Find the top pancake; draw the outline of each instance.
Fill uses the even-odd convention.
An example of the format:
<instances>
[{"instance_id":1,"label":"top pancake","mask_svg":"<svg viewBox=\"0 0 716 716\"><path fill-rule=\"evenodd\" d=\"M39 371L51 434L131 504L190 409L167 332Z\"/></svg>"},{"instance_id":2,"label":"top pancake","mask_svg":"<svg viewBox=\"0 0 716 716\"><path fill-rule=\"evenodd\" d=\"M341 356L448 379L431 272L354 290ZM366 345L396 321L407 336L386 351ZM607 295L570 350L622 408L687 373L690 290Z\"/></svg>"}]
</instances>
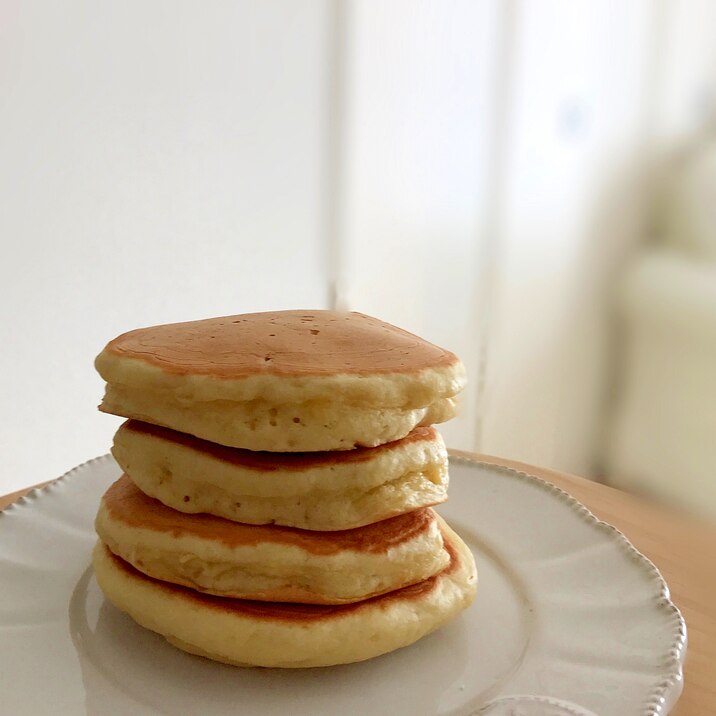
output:
<instances>
[{"instance_id":1,"label":"top pancake","mask_svg":"<svg viewBox=\"0 0 716 716\"><path fill-rule=\"evenodd\" d=\"M455 355L398 328L362 314L327 311L288 311L241 315L139 329L120 336L109 343L96 359L96 368L107 383L100 410L183 432L226 446L274 452L311 452L373 447L405 437L414 427L443 422L456 414L455 396L464 384L464 368Z\"/></svg>"},{"instance_id":2,"label":"top pancake","mask_svg":"<svg viewBox=\"0 0 716 716\"><path fill-rule=\"evenodd\" d=\"M269 375L299 377L343 374L410 373L429 368L448 367L458 363L456 356L401 329L366 315L333 311L282 311L239 315L137 329L121 335L109 343L104 354L139 359L172 373L187 375L205 375L226 379L244 378L257 375Z\"/></svg>"},{"instance_id":3,"label":"top pancake","mask_svg":"<svg viewBox=\"0 0 716 716\"><path fill-rule=\"evenodd\" d=\"M130 385L141 383L156 389L174 386L188 378L194 379L193 391L205 399L251 400L255 398L291 401L330 397L335 389L346 390L354 397L373 401L384 389L365 379L383 375L403 380L386 397L389 407L421 407L437 399L452 397L461 389L464 381L462 364L455 355L397 327L363 314L321 310L315 311L294 310L237 315L136 329L123 334L108 343L96 360L96 367L106 382ZM290 395L292 388L298 390L298 395Z\"/></svg>"}]
</instances>

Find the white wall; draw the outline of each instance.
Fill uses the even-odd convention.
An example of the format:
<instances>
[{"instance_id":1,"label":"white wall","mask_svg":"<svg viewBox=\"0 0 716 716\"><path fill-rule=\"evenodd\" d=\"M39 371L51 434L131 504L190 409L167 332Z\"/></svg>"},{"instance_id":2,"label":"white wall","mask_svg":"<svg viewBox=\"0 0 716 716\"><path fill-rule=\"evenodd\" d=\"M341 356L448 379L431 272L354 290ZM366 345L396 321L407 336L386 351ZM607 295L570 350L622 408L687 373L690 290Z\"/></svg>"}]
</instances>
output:
<instances>
[{"instance_id":1,"label":"white wall","mask_svg":"<svg viewBox=\"0 0 716 716\"><path fill-rule=\"evenodd\" d=\"M0 221L3 350L0 365L6 380L0 410L0 493L51 477L107 448L116 422L93 411L103 389L91 361L109 337L138 325L267 308L341 306L379 315L456 351L465 359L470 379L462 417L443 428L450 444L588 474L598 449L608 365L607 308L611 282L643 233L645 178L656 155L666 155L712 116L716 89L716 6L707 0L541 0L413 0L382 2L311 0L92 3L21 0L4 8L0 29Z\"/></svg>"},{"instance_id":2,"label":"white wall","mask_svg":"<svg viewBox=\"0 0 716 716\"><path fill-rule=\"evenodd\" d=\"M708 125L713 123L716 106L716 4L711 0L660 0L657 33L658 50L656 54L655 70L658 77L655 88L653 122L654 139L663 148L677 148L684 143L688 143Z\"/></svg>"},{"instance_id":3,"label":"white wall","mask_svg":"<svg viewBox=\"0 0 716 716\"><path fill-rule=\"evenodd\" d=\"M25 0L3 8L0 26L0 241L2 246L0 319L3 335L0 369L4 379L0 409L0 493L54 477L78 463L107 451L118 421L95 412L103 389L91 362L109 338L134 326L277 307L326 305L328 300L323 198L325 177L323 136L328 116L326 79L327 5L323 2L99 2Z\"/></svg>"}]
</instances>

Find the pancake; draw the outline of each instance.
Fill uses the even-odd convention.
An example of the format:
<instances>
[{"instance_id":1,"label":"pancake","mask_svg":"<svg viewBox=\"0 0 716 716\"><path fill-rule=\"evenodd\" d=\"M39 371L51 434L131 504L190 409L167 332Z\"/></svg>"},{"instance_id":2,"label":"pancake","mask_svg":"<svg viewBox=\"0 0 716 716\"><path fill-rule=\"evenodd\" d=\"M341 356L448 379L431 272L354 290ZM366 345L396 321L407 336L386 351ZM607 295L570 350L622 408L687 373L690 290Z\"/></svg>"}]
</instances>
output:
<instances>
[{"instance_id":1,"label":"pancake","mask_svg":"<svg viewBox=\"0 0 716 716\"><path fill-rule=\"evenodd\" d=\"M169 508L143 493L124 475L104 494L95 523L98 536L112 552L146 575L220 596L265 601L323 604L351 603L422 581L445 569L449 561L434 511L425 508L362 528L338 532L313 532L278 526L250 526L207 515L188 515Z\"/></svg>"},{"instance_id":2,"label":"pancake","mask_svg":"<svg viewBox=\"0 0 716 716\"><path fill-rule=\"evenodd\" d=\"M360 446L372 447L404 437L416 426L444 422L456 413L455 397L464 385L464 368L455 355L383 321L360 314L331 311L283 311L232 316L131 330L111 341L96 359L95 366L107 384L101 411L172 428L222 445L256 450L286 452L345 450Z\"/></svg>"},{"instance_id":3,"label":"pancake","mask_svg":"<svg viewBox=\"0 0 716 716\"><path fill-rule=\"evenodd\" d=\"M305 454L263 453L220 446L182 433L132 420L123 424L115 435L112 453L119 464L141 490L176 510L189 513L208 513L246 524L275 524L321 531L342 530L362 526L419 508L438 504L446 500L448 481L448 457L442 438L434 428L418 428L401 440L370 449Z\"/></svg>"},{"instance_id":4,"label":"pancake","mask_svg":"<svg viewBox=\"0 0 716 716\"><path fill-rule=\"evenodd\" d=\"M451 559L450 564L437 575L417 584L355 604L336 606L282 604L221 598L152 579L114 555L99 541L93 555L95 573L99 586L110 601L141 625L161 634L179 649L233 665L295 668L325 666L365 660L411 644L446 623L473 601L477 578L473 557L466 545L441 521L443 537Z\"/></svg>"}]
</instances>

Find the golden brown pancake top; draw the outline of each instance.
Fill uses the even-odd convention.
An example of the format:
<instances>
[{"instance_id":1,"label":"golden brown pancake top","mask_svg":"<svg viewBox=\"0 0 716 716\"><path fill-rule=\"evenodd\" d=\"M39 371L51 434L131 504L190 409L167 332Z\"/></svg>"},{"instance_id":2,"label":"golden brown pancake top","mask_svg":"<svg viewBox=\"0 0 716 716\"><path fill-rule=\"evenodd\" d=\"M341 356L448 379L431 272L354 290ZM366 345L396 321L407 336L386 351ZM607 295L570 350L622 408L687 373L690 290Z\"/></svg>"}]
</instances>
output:
<instances>
[{"instance_id":1,"label":"golden brown pancake top","mask_svg":"<svg viewBox=\"0 0 716 716\"><path fill-rule=\"evenodd\" d=\"M311 453L272 453L224 446L167 428L135 420L128 420L120 427L120 431L131 431L178 444L184 447L207 454L216 459L241 467L263 472L284 471L300 471L333 464L358 463L374 459L384 452L392 450L406 444L423 441L430 442L436 439L437 432L433 426L416 428L404 438L372 448L358 448L342 451L330 451Z\"/></svg>"},{"instance_id":2,"label":"golden brown pancake top","mask_svg":"<svg viewBox=\"0 0 716 716\"><path fill-rule=\"evenodd\" d=\"M422 369L449 366L458 362L455 355L399 328L366 315L353 312L294 310L237 315L136 329L121 335L107 345L104 351L118 356L143 360L169 373L213 376L224 379L243 378L256 375L299 376L328 376L339 374L411 373Z\"/></svg>"},{"instance_id":3,"label":"golden brown pancake top","mask_svg":"<svg viewBox=\"0 0 716 716\"><path fill-rule=\"evenodd\" d=\"M117 566L134 579L151 582L155 587L193 601L200 607L213 609L260 619L300 622L314 622L329 618L339 618L348 613L371 606L380 607L394 600L415 600L423 598L435 588L441 578L451 573L458 568L460 558L457 551L447 536L443 534L445 547L450 556L450 561L443 571L419 583L405 587L355 603L340 605L322 605L266 602L220 597L199 592L189 588L158 580L141 573L131 565L115 555L104 545L104 549Z\"/></svg>"},{"instance_id":4,"label":"golden brown pancake top","mask_svg":"<svg viewBox=\"0 0 716 716\"><path fill-rule=\"evenodd\" d=\"M400 515L366 526L340 531L313 531L275 525L251 525L234 522L220 517L207 514L192 514L179 512L148 496L136 487L128 475L124 475L109 488L102 500L112 518L132 527L170 533L174 536L190 535L223 543L231 547L255 545L264 542L269 542L293 545L313 554L328 555L344 550L371 553L383 553L392 547L412 539L428 530L436 515L427 507Z\"/></svg>"}]
</instances>

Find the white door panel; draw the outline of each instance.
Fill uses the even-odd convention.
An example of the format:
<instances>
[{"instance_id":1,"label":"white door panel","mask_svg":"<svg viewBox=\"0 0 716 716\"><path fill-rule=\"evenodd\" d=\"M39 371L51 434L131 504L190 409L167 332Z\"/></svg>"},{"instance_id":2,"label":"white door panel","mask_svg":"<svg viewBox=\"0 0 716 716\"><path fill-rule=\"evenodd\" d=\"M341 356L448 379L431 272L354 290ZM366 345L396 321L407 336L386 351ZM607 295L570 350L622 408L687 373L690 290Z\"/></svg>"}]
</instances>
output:
<instances>
[{"instance_id":1,"label":"white door panel","mask_svg":"<svg viewBox=\"0 0 716 716\"><path fill-rule=\"evenodd\" d=\"M606 361L604 326L608 282L614 267L639 233L632 231L641 213L639 171L644 150L640 137L643 127L651 10L648 2L519 2L513 43L516 49L510 119L506 127L508 152L496 260L495 314L489 334L485 399L480 404L482 427L479 449L541 464L588 473L598 427Z\"/></svg>"},{"instance_id":2,"label":"white door panel","mask_svg":"<svg viewBox=\"0 0 716 716\"><path fill-rule=\"evenodd\" d=\"M452 2L370 3L357 1L348 3L347 86L340 233L342 244L338 296L343 306L380 316L455 351L466 361L471 384L463 399L462 416L441 428L450 445L473 448L478 355L474 284L479 269L478 235L484 209L486 157L490 141L497 9L496 2Z\"/></svg>"}]
</instances>

